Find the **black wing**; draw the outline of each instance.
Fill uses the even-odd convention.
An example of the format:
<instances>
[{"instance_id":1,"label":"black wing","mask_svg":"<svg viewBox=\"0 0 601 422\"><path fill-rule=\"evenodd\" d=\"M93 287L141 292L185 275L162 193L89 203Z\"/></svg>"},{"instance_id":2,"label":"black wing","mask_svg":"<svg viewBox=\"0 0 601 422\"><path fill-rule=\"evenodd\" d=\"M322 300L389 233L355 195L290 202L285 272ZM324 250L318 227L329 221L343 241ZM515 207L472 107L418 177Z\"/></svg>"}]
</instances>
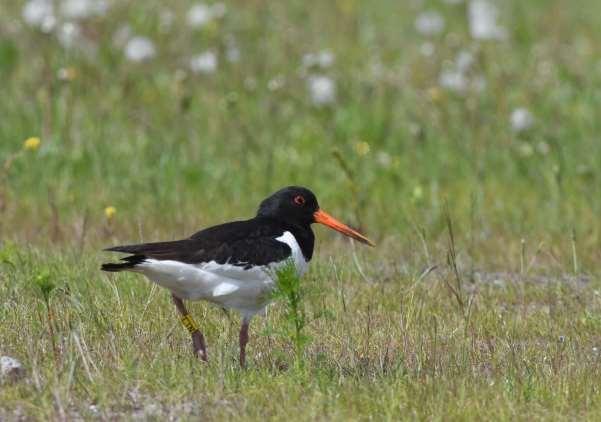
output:
<instances>
[{"instance_id":1,"label":"black wing","mask_svg":"<svg viewBox=\"0 0 601 422\"><path fill-rule=\"evenodd\" d=\"M256 218L250 220L227 223L209 228L196 233L187 239L172 241L119 246L109 248L105 250L132 254L122 259L125 263L111 264L103 264L102 269L106 271L118 271L134 267L145 259L150 258L161 260L174 260L186 263L195 264L215 261L220 264L229 264L241 266L247 269L257 265L265 265L287 259L291 254L291 248L286 244L275 239L285 232L278 224L272 221L264 221Z\"/></svg>"}]
</instances>

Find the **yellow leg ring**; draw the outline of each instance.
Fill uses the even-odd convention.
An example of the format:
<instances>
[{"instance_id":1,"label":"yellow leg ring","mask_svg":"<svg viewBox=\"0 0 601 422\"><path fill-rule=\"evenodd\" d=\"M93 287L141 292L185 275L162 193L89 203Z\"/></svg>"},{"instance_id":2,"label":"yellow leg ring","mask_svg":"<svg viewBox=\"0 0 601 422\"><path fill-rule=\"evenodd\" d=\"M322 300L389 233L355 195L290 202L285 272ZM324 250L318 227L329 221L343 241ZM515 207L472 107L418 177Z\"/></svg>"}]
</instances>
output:
<instances>
[{"instance_id":1,"label":"yellow leg ring","mask_svg":"<svg viewBox=\"0 0 601 422\"><path fill-rule=\"evenodd\" d=\"M191 334L197 331L199 331L199 327L195 320L194 320L190 314L185 314L187 315L183 315L180 319L185 328L186 328Z\"/></svg>"}]
</instances>

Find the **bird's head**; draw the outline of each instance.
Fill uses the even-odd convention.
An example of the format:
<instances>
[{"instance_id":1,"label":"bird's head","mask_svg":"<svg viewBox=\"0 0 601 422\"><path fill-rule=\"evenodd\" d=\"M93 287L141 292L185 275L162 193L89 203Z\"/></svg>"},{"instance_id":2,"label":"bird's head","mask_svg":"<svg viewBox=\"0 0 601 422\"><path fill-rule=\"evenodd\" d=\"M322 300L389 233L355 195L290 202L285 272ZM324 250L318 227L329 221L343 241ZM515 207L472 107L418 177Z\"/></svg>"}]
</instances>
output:
<instances>
[{"instance_id":1,"label":"bird's head","mask_svg":"<svg viewBox=\"0 0 601 422\"><path fill-rule=\"evenodd\" d=\"M294 186L290 186L279 190L261 202L257 215L274 218L283 221L308 226L314 223L319 223L327 226L361 242L371 246L375 246L371 241L361 234L342 223L321 209L315 196L309 189L302 187Z\"/></svg>"}]
</instances>

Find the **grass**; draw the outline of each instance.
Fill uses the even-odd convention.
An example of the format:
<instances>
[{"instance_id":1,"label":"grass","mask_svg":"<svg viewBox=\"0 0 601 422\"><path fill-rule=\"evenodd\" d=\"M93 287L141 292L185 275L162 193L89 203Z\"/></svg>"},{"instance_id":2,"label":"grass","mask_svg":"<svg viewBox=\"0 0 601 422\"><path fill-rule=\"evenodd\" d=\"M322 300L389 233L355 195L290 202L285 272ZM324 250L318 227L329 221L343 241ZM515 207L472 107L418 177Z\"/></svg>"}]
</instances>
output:
<instances>
[{"instance_id":1,"label":"grass","mask_svg":"<svg viewBox=\"0 0 601 422\"><path fill-rule=\"evenodd\" d=\"M346 0L333 2L228 2L226 16L197 31L184 25L189 2L172 2L173 26L159 24L166 6L153 2L114 2L105 16L79 22L91 49L61 47L55 35L47 35L26 26L20 17L23 1L6 5L0 17L0 75L3 80L0 119L0 354L18 358L27 367L25 380L0 386L0 419L148 418L219 419L426 419L430 420L533 419L598 419L601 413L599 390L601 219L600 71L601 33L598 23L599 1L507 1L500 4L500 20L510 33L506 41L476 42L469 35L465 4ZM205 331L211 360L207 366L192 360L187 332L180 327L168 293L134 275L108 276L99 272L100 248L121 242L178 238L211 224L252 215L260 199L288 183L313 188L325 210L362 229L379 245L372 250L340 240L339 236L317 227L317 253L303 282L303 310L309 317L302 333L311 339L302 349L303 365L295 365L295 341L276 333L287 325L286 308L280 302L270 308L267 318L252 320L247 372L236 366L238 319L200 302L188 306ZM485 79L485 89L456 93L439 86L439 72L451 66L460 51L472 53L471 77ZM146 63L129 63L112 37L123 24L154 41L158 56ZM307 75L327 75L337 84L334 104L314 106L307 91ZM432 8L444 15L446 26L442 34L426 38L413 29L416 15ZM207 50L216 51L220 63L214 75L196 75L186 70L189 57ZM336 56L332 67L303 69L302 55L327 49ZM520 133L511 130L510 111L524 106L536 117L533 127ZM233 38L241 51L239 62L227 62L224 54ZM40 148L23 151L24 140L39 136ZM434 47L434 55L423 55L426 41ZM108 218L104 210L111 205L116 212Z\"/></svg>"},{"instance_id":2,"label":"grass","mask_svg":"<svg viewBox=\"0 0 601 422\"><path fill-rule=\"evenodd\" d=\"M268 328L283 326L285 308L274 305L265 319L256 319L251 326L250 365L247 371L237 369L237 320L230 321L217 309L196 303L190 308L206 332L211 360L207 366L192 359L188 335L179 324L167 294L132 275L106 278L98 273L95 260L81 258L80 254L25 249L12 256L17 268L3 282L2 339L7 351L28 364L28 379L0 391L4 416L22 414L38 418L82 417L167 416L227 418L240 416L251 419L266 416L281 420L293 414L299 419L330 418L338 419L399 418L492 419L565 417L595 419L600 410L598 403L600 300L594 284L498 278L506 283L480 283L472 285L474 301L469 321L445 287L444 272L438 277L437 270L422 278L398 270L388 281L366 283L344 255L329 262L323 259L303 282L321 294L307 297L307 312L318 313L326 307L331 317L315 319L303 329L312 341L304 347L303 366L295 365L295 344ZM57 287L50 296L58 354L54 359L45 305L32 282L37 266L48 267ZM367 274L373 278L382 271L371 267Z\"/></svg>"}]
</instances>

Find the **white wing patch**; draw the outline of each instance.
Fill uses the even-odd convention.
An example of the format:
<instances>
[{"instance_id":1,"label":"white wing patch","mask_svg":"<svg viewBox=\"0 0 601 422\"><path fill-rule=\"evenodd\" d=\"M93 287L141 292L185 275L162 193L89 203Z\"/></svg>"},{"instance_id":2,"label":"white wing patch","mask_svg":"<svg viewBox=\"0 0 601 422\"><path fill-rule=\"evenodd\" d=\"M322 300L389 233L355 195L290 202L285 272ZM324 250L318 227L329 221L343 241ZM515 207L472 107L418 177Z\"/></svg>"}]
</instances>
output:
<instances>
[{"instance_id":1,"label":"white wing patch","mask_svg":"<svg viewBox=\"0 0 601 422\"><path fill-rule=\"evenodd\" d=\"M219 284L214 288L212 293L213 297L224 296L232 293L238 290L239 286L236 285L231 283L223 282Z\"/></svg>"}]
</instances>

